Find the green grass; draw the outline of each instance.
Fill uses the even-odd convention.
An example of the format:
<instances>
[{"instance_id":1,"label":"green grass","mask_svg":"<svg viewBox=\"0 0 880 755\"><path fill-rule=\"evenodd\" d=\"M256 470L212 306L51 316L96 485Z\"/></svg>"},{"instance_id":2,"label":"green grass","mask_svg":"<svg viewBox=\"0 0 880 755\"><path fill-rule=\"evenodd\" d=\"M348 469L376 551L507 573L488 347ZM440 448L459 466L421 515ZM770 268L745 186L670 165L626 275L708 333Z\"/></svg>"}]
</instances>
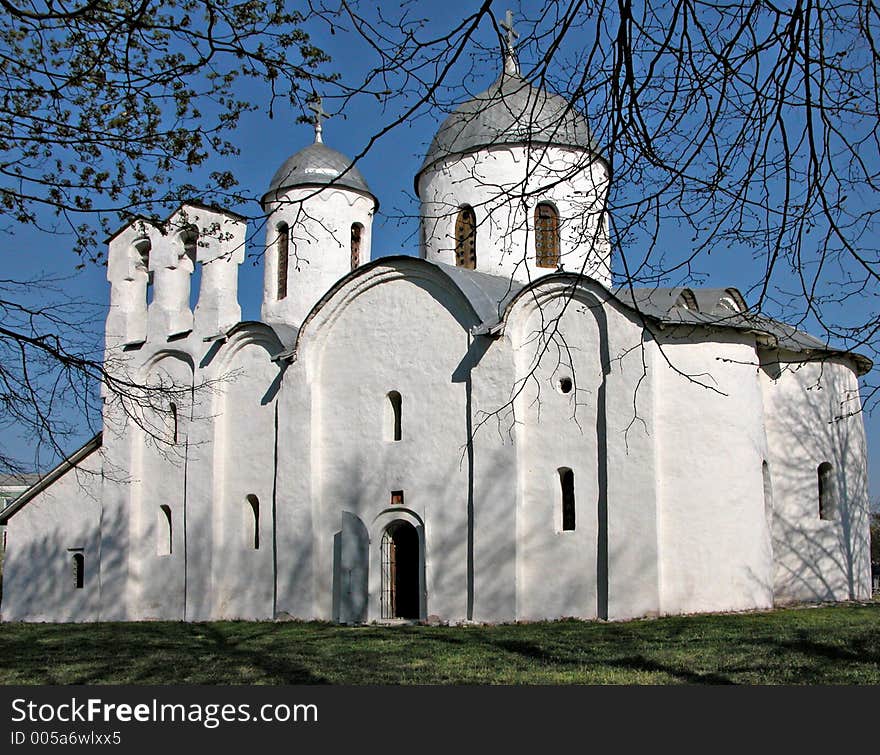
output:
<instances>
[{"instance_id":1,"label":"green grass","mask_svg":"<svg viewBox=\"0 0 880 755\"><path fill-rule=\"evenodd\" d=\"M678 617L617 623L568 621L491 626L431 627L342 627L323 623L271 622L44 624L0 623L0 684L155 684L174 683L197 684L667 684L691 683L748 684L880 684L880 602L869 603L777 610L772 612Z\"/></svg>"}]
</instances>

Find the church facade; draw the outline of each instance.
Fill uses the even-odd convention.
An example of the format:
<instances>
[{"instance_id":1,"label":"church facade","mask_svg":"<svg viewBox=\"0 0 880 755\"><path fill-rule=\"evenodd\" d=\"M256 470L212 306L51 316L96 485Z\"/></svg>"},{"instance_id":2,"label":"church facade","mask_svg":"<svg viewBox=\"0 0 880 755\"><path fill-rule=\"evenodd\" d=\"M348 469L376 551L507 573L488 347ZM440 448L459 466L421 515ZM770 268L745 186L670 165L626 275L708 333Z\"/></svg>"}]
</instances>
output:
<instances>
[{"instance_id":1,"label":"church facade","mask_svg":"<svg viewBox=\"0 0 880 755\"><path fill-rule=\"evenodd\" d=\"M502 75L487 91L463 104L440 128L415 179L422 215L420 256L371 257L371 224L379 203L348 158L323 144L319 114L315 142L282 164L262 199L267 221L261 322L241 322L236 273L244 255L246 221L231 212L187 203L163 223L135 219L109 239L104 431L0 514L7 527L2 619L38 621L270 619L289 617L346 622L426 620L494 622L568 617L615 619L667 614L764 608L791 601L859 599L871 595L866 450L857 381L871 363L750 310L736 289L613 289L605 204L610 172L583 120L563 99L527 84L508 50Z\"/></svg>"}]
</instances>

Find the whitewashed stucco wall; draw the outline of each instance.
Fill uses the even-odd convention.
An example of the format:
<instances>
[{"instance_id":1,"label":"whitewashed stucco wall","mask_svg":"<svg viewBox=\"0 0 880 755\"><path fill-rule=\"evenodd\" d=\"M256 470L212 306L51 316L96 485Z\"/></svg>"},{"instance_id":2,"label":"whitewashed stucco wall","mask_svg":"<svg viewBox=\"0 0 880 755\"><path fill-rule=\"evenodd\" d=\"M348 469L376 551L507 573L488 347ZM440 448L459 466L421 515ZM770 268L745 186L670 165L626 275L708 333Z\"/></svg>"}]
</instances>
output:
<instances>
[{"instance_id":1,"label":"whitewashed stucco wall","mask_svg":"<svg viewBox=\"0 0 880 755\"><path fill-rule=\"evenodd\" d=\"M561 261L567 271L580 272L610 284L610 250L604 218L608 173L605 165L588 153L556 147L526 149L523 145L485 149L466 155L454 155L425 171L419 178L419 195L421 199L422 235L421 256L431 261L455 265L455 225L459 209L466 204L474 209L477 225L477 270L525 283L549 271L535 266L534 209L541 200L551 202L559 212Z\"/></svg>"},{"instance_id":2,"label":"whitewashed stucco wall","mask_svg":"<svg viewBox=\"0 0 880 755\"><path fill-rule=\"evenodd\" d=\"M761 379L766 412L769 469L772 487L773 550L776 563L774 586L777 602L820 600L864 599L870 596L869 536L866 449L857 380L851 365L844 358L815 362L799 362L795 354L765 351ZM819 519L818 466L827 461L832 465L839 509L832 520Z\"/></svg>"},{"instance_id":3,"label":"whitewashed stucco wall","mask_svg":"<svg viewBox=\"0 0 880 755\"><path fill-rule=\"evenodd\" d=\"M729 332L706 333L689 329L659 333L657 342L669 364L657 372L656 441L659 456L658 479L660 508L661 612L669 614L772 606L771 555L764 508L762 465L765 455L762 399L758 380L753 337Z\"/></svg>"},{"instance_id":4,"label":"whitewashed stucco wall","mask_svg":"<svg viewBox=\"0 0 880 755\"><path fill-rule=\"evenodd\" d=\"M508 337L471 337L467 354L456 370L456 378L470 388L470 411L463 419L468 423L474 440L463 462L473 466L472 510L473 514L473 619L479 621L510 621L517 618L517 567L518 456L516 440L517 431L509 411L515 377L515 364Z\"/></svg>"},{"instance_id":5,"label":"whitewashed stucco wall","mask_svg":"<svg viewBox=\"0 0 880 755\"><path fill-rule=\"evenodd\" d=\"M100 578L101 473L102 469L101 451L95 451L78 468L69 470L47 488L38 494L10 519L7 528L7 545L3 574L3 596L0 613L5 621L94 621L99 618ZM84 559L83 588L75 588L73 558L75 553L81 553Z\"/></svg>"},{"instance_id":6,"label":"whitewashed stucco wall","mask_svg":"<svg viewBox=\"0 0 880 755\"><path fill-rule=\"evenodd\" d=\"M280 349L277 341L261 327L242 334L226 347L220 370L216 417L215 482L211 506L214 548L212 580L213 594L213 616L227 618L273 618L275 581L273 551L274 543L275 444L276 440L275 415L276 396L280 386L280 367L270 359Z\"/></svg>"},{"instance_id":7,"label":"whitewashed stucco wall","mask_svg":"<svg viewBox=\"0 0 880 755\"><path fill-rule=\"evenodd\" d=\"M298 359L285 368L282 387L278 399L278 417L276 491L277 613L307 619L327 618L318 599L315 564L318 548L314 534L315 511L319 478L313 472L318 451L318 423L313 421L317 411L316 396L303 360Z\"/></svg>"},{"instance_id":8,"label":"whitewashed stucco wall","mask_svg":"<svg viewBox=\"0 0 880 755\"><path fill-rule=\"evenodd\" d=\"M176 443L168 404L173 403L163 396L156 396L157 408L143 410L139 426L131 421L128 442L132 444L134 461L131 471L131 532L129 550L129 590L133 599L133 617L140 619L183 619L185 615L185 591L187 550L186 525L187 439L192 403L177 395ZM148 385L162 386L191 387L193 383L192 363L180 353L160 353L149 367L145 378ZM171 522L169 547L168 524L162 506L168 507Z\"/></svg>"},{"instance_id":9,"label":"whitewashed stucco wall","mask_svg":"<svg viewBox=\"0 0 880 755\"><path fill-rule=\"evenodd\" d=\"M379 545L380 525L390 523L402 508L390 506L391 490L404 490L404 509L424 524L427 612L449 618L467 615L467 468L463 461L467 438L465 428L466 386L452 377L469 346L465 327L476 323L461 295L437 273L413 266L404 279L397 270L376 268L370 280L356 280L357 292L339 292L339 301L326 304L322 318L307 325L315 330L314 341L303 346L304 357L313 367L313 436L317 441L313 456L315 502L314 537L319 616L332 616L333 536L341 531L343 511L356 515L371 538L371 567ZM394 442L389 435L387 407L389 391L398 391L402 398L402 439ZM369 572L370 599L369 619L379 618L379 576L373 567Z\"/></svg>"},{"instance_id":10,"label":"whitewashed stucco wall","mask_svg":"<svg viewBox=\"0 0 880 755\"><path fill-rule=\"evenodd\" d=\"M641 347L642 327L615 305L601 304L607 297L601 288L589 282L573 289L570 282L552 282L520 297L508 319L517 368L518 385L523 385L515 403L521 425L517 426L519 497L517 539L519 618L543 618L563 616L623 618L657 611L657 544L654 497L651 376L645 372ZM574 471L576 516L575 531L562 531L560 472L562 466ZM573 381L571 393L561 393L560 381L567 377Z\"/></svg>"}]
</instances>

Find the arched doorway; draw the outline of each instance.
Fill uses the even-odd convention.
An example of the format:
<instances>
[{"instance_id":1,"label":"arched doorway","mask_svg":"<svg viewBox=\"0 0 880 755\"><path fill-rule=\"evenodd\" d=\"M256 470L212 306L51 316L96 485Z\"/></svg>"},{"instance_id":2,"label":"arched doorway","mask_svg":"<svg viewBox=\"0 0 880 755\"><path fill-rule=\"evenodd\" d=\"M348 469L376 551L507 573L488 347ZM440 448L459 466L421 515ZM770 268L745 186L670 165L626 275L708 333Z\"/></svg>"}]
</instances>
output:
<instances>
[{"instance_id":1,"label":"arched doorway","mask_svg":"<svg viewBox=\"0 0 880 755\"><path fill-rule=\"evenodd\" d=\"M419 619L419 537L416 528L407 522L398 520L388 526L383 535L381 545L382 567L382 591L381 610L383 619Z\"/></svg>"}]
</instances>

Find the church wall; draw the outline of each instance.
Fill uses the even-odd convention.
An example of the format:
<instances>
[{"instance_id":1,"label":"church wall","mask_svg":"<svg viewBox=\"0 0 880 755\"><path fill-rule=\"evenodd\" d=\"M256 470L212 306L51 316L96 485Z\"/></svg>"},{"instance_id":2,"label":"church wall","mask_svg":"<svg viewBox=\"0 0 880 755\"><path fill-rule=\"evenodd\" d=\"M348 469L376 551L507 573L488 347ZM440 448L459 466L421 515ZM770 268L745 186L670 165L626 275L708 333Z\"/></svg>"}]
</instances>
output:
<instances>
[{"instance_id":1,"label":"church wall","mask_svg":"<svg viewBox=\"0 0 880 755\"><path fill-rule=\"evenodd\" d=\"M219 343L205 344L197 330L183 343L191 349L194 364L191 421L186 422L186 436L178 438L179 454L185 455L182 524L185 528L184 539L184 605L186 620L203 621L213 618L213 589L212 570L217 556L214 526L217 515L215 499L216 487L222 479L222 463L218 463L215 443L217 436L215 429L222 419L216 400L222 393L227 383L227 377L218 373L216 362L220 359L214 354Z\"/></svg>"},{"instance_id":2,"label":"church wall","mask_svg":"<svg viewBox=\"0 0 880 755\"><path fill-rule=\"evenodd\" d=\"M712 333L711 340L692 329L682 329L657 335L663 352L658 370L656 415L660 512L661 610L666 614L745 609L772 605L771 558L764 508L762 465L765 452L762 403L753 342L749 337L733 333Z\"/></svg>"},{"instance_id":3,"label":"church wall","mask_svg":"<svg viewBox=\"0 0 880 755\"><path fill-rule=\"evenodd\" d=\"M214 550L212 562L213 607L212 614L214 618L274 618L273 597L275 579L273 555L274 518L273 509L275 456L275 401L280 379L280 368L271 361L270 349L278 349L273 340L267 343L255 333L231 344L232 354L226 356L219 370L216 420L215 477L212 512Z\"/></svg>"},{"instance_id":4,"label":"church wall","mask_svg":"<svg viewBox=\"0 0 880 755\"><path fill-rule=\"evenodd\" d=\"M381 286L364 286L358 295L333 312L333 322L314 323L325 331L319 342L309 347L321 349L315 360L313 434L317 441L314 459L316 590L320 617L329 619L334 613L332 594L351 590L349 580L364 577L362 563L356 575L336 569L334 585L334 564L348 548L343 541L334 556L334 539L343 537L343 514L357 516L365 538L370 537L369 619L379 619L380 576L376 569L382 529L406 510L408 519L423 523L427 612L444 618L463 619L467 610L467 554L468 470L466 462L466 387L453 377L468 348L468 335L452 312L463 312L466 307L459 294L432 276L413 275L407 278L385 280ZM402 437L398 442L391 439L387 408L389 391L399 391L402 401ZM403 490L404 504L391 504L391 492Z\"/></svg>"},{"instance_id":5,"label":"church wall","mask_svg":"<svg viewBox=\"0 0 880 755\"><path fill-rule=\"evenodd\" d=\"M467 358L459 370L462 379L466 378L468 365L471 382L471 426L473 441L471 456L474 470L473 493L474 541L473 548L473 619L477 621L511 621L517 618L516 550L517 504L517 451L509 407L511 388L515 383L514 359L509 340L504 338L477 337L472 339Z\"/></svg>"},{"instance_id":6,"label":"church wall","mask_svg":"<svg viewBox=\"0 0 880 755\"><path fill-rule=\"evenodd\" d=\"M529 289L513 303L499 335L470 336L477 319L460 290L439 270L422 262L397 259L348 278L304 327L292 360L271 361L283 347L267 326L226 327L239 316L234 273L240 258L210 241L195 249L182 230L162 238L152 227L139 238L131 228L111 242L110 273L114 305L107 323L108 370L156 388L141 415L132 419L105 389L104 448L89 461L102 477L67 474L11 518L2 611L4 619L51 620L266 618L289 616L353 622L382 619L382 534L397 520L413 525L418 535L420 618L496 621L568 617L621 619L645 615L745 609L793 600L837 600L870 596L865 437L854 370L843 358L797 364L798 355L762 349L759 369L752 335L667 328L654 333L597 285L555 276ZM338 271L316 267L289 290L299 303L315 300L349 268L348 249L339 242ZM819 515L819 464L833 470L833 513ZM137 244L156 243L148 263L164 290L147 306L147 277ZM392 439L390 390L402 397L402 438ZM573 473L574 527L566 525L563 469ZM189 306L192 262L206 265L196 307ZM83 548L84 588L73 587L73 554ZM487 152L503 165L516 151ZM361 249L369 251L369 224Z\"/></svg>"},{"instance_id":7,"label":"church wall","mask_svg":"<svg viewBox=\"0 0 880 755\"><path fill-rule=\"evenodd\" d=\"M99 574L101 514L101 488L102 454L96 451L75 470L70 470L31 500L9 520L3 576L3 594L0 613L5 621L94 621L99 618L100 586ZM83 555L83 587L76 588L73 559L76 554Z\"/></svg>"},{"instance_id":8,"label":"church wall","mask_svg":"<svg viewBox=\"0 0 880 755\"><path fill-rule=\"evenodd\" d=\"M170 408L173 399L160 390L153 396L154 406L143 409L136 428L132 428L129 436L134 448L131 489L131 519L129 588L133 597L132 618L184 620L187 541L185 529L188 523L186 494L187 436L192 405L185 392L193 383L192 365L183 354L160 355L145 379L148 385L174 386L185 391L172 396L176 400L176 437L174 417Z\"/></svg>"},{"instance_id":9,"label":"church wall","mask_svg":"<svg viewBox=\"0 0 880 755\"><path fill-rule=\"evenodd\" d=\"M559 213L561 262L567 271L584 273L600 281L610 283L610 249L602 216L608 183L607 168L587 154L557 147L534 147L530 153L524 146L490 148L466 155L457 155L424 172L419 178L419 195L422 199L422 258L455 266L455 227L458 211L464 204L474 208L477 223L476 270L525 282L549 271L535 265L534 212L537 202L550 201Z\"/></svg>"},{"instance_id":10,"label":"church wall","mask_svg":"<svg viewBox=\"0 0 880 755\"><path fill-rule=\"evenodd\" d=\"M870 568L866 447L856 375L844 359L831 359L821 362L797 362L797 355L769 351L762 354L762 385L767 416L768 462L772 492L771 515L775 564L775 600L779 603L795 601L863 599L870 596ZM831 464L836 507L828 519L820 519L818 468L824 461Z\"/></svg>"},{"instance_id":11,"label":"church wall","mask_svg":"<svg viewBox=\"0 0 880 755\"><path fill-rule=\"evenodd\" d=\"M611 305L606 310L609 335L606 372L605 417L608 491L607 495L608 563L608 618L614 620L657 614L660 603L658 532L657 437L656 417L658 357L656 346L639 322L622 315Z\"/></svg>"},{"instance_id":12,"label":"church wall","mask_svg":"<svg viewBox=\"0 0 880 755\"><path fill-rule=\"evenodd\" d=\"M143 396L131 395L123 402L115 392L105 389L103 446L110 474L105 476L102 497L102 619L163 618L210 619L212 538L214 383L211 361L222 334L240 320L237 269L244 256L245 223L238 216L194 204L185 204L161 225L135 221L110 241L108 261L111 301L106 330L107 370L123 383L153 385ZM171 515L172 553L159 556L160 531L168 526L161 505ZM173 441L171 403L176 407L178 441Z\"/></svg>"},{"instance_id":13,"label":"church wall","mask_svg":"<svg viewBox=\"0 0 880 755\"><path fill-rule=\"evenodd\" d=\"M315 396L302 362L297 360L287 367L278 399L278 412L276 504L277 614L307 619L326 618L320 611L316 597L316 576L314 564L316 550L313 511L316 505L319 488L312 472L314 466L313 459L318 456L318 427L312 420L314 414L313 403Z\"/></svg>"},{"instance_id":14,"label":"church wall","mask_svg":"<svg viewBox=\"0 0 880 755\"><path fill-rule=\"evenodd\" d=\"M569 303L570 290L563 287L553 299L538 295L539 306L520 319L511 314L513 347L517 357L517 376L523 386L515 406L521 425L517 428L519 488L518 554L519 618L531 619L565 616L622 618L657 611L656 541L650 376L644 374L640 349L641 328L613 306L601 306L593 291L579 291ZM575 518L573 530L564 530L561 467L572 470L574 477ZM637 419L627 434L626 427L636 409L644 417L644 426ZM564 393L561 381L571 379L571 392Z\"/></svg>"},{"instance_id":15,"label":"church wall","mask_svg":"<svg viewBox=\"0 0 880 755\"><path fill-rule=\"evenodd\" d=\"M130 436L134 426L119 401L104 388L102 450L106 472L101 483L100 504L101 508L100 567L101 595L100 620L115 621L129 620L132 615L133 594L129 586L131 522L132 514L131 502L133 458L135 448ZM118 374L135 374L137 371L114 356L111 362L109 357L104 364Z\"/></svg>"}]
</instances>

